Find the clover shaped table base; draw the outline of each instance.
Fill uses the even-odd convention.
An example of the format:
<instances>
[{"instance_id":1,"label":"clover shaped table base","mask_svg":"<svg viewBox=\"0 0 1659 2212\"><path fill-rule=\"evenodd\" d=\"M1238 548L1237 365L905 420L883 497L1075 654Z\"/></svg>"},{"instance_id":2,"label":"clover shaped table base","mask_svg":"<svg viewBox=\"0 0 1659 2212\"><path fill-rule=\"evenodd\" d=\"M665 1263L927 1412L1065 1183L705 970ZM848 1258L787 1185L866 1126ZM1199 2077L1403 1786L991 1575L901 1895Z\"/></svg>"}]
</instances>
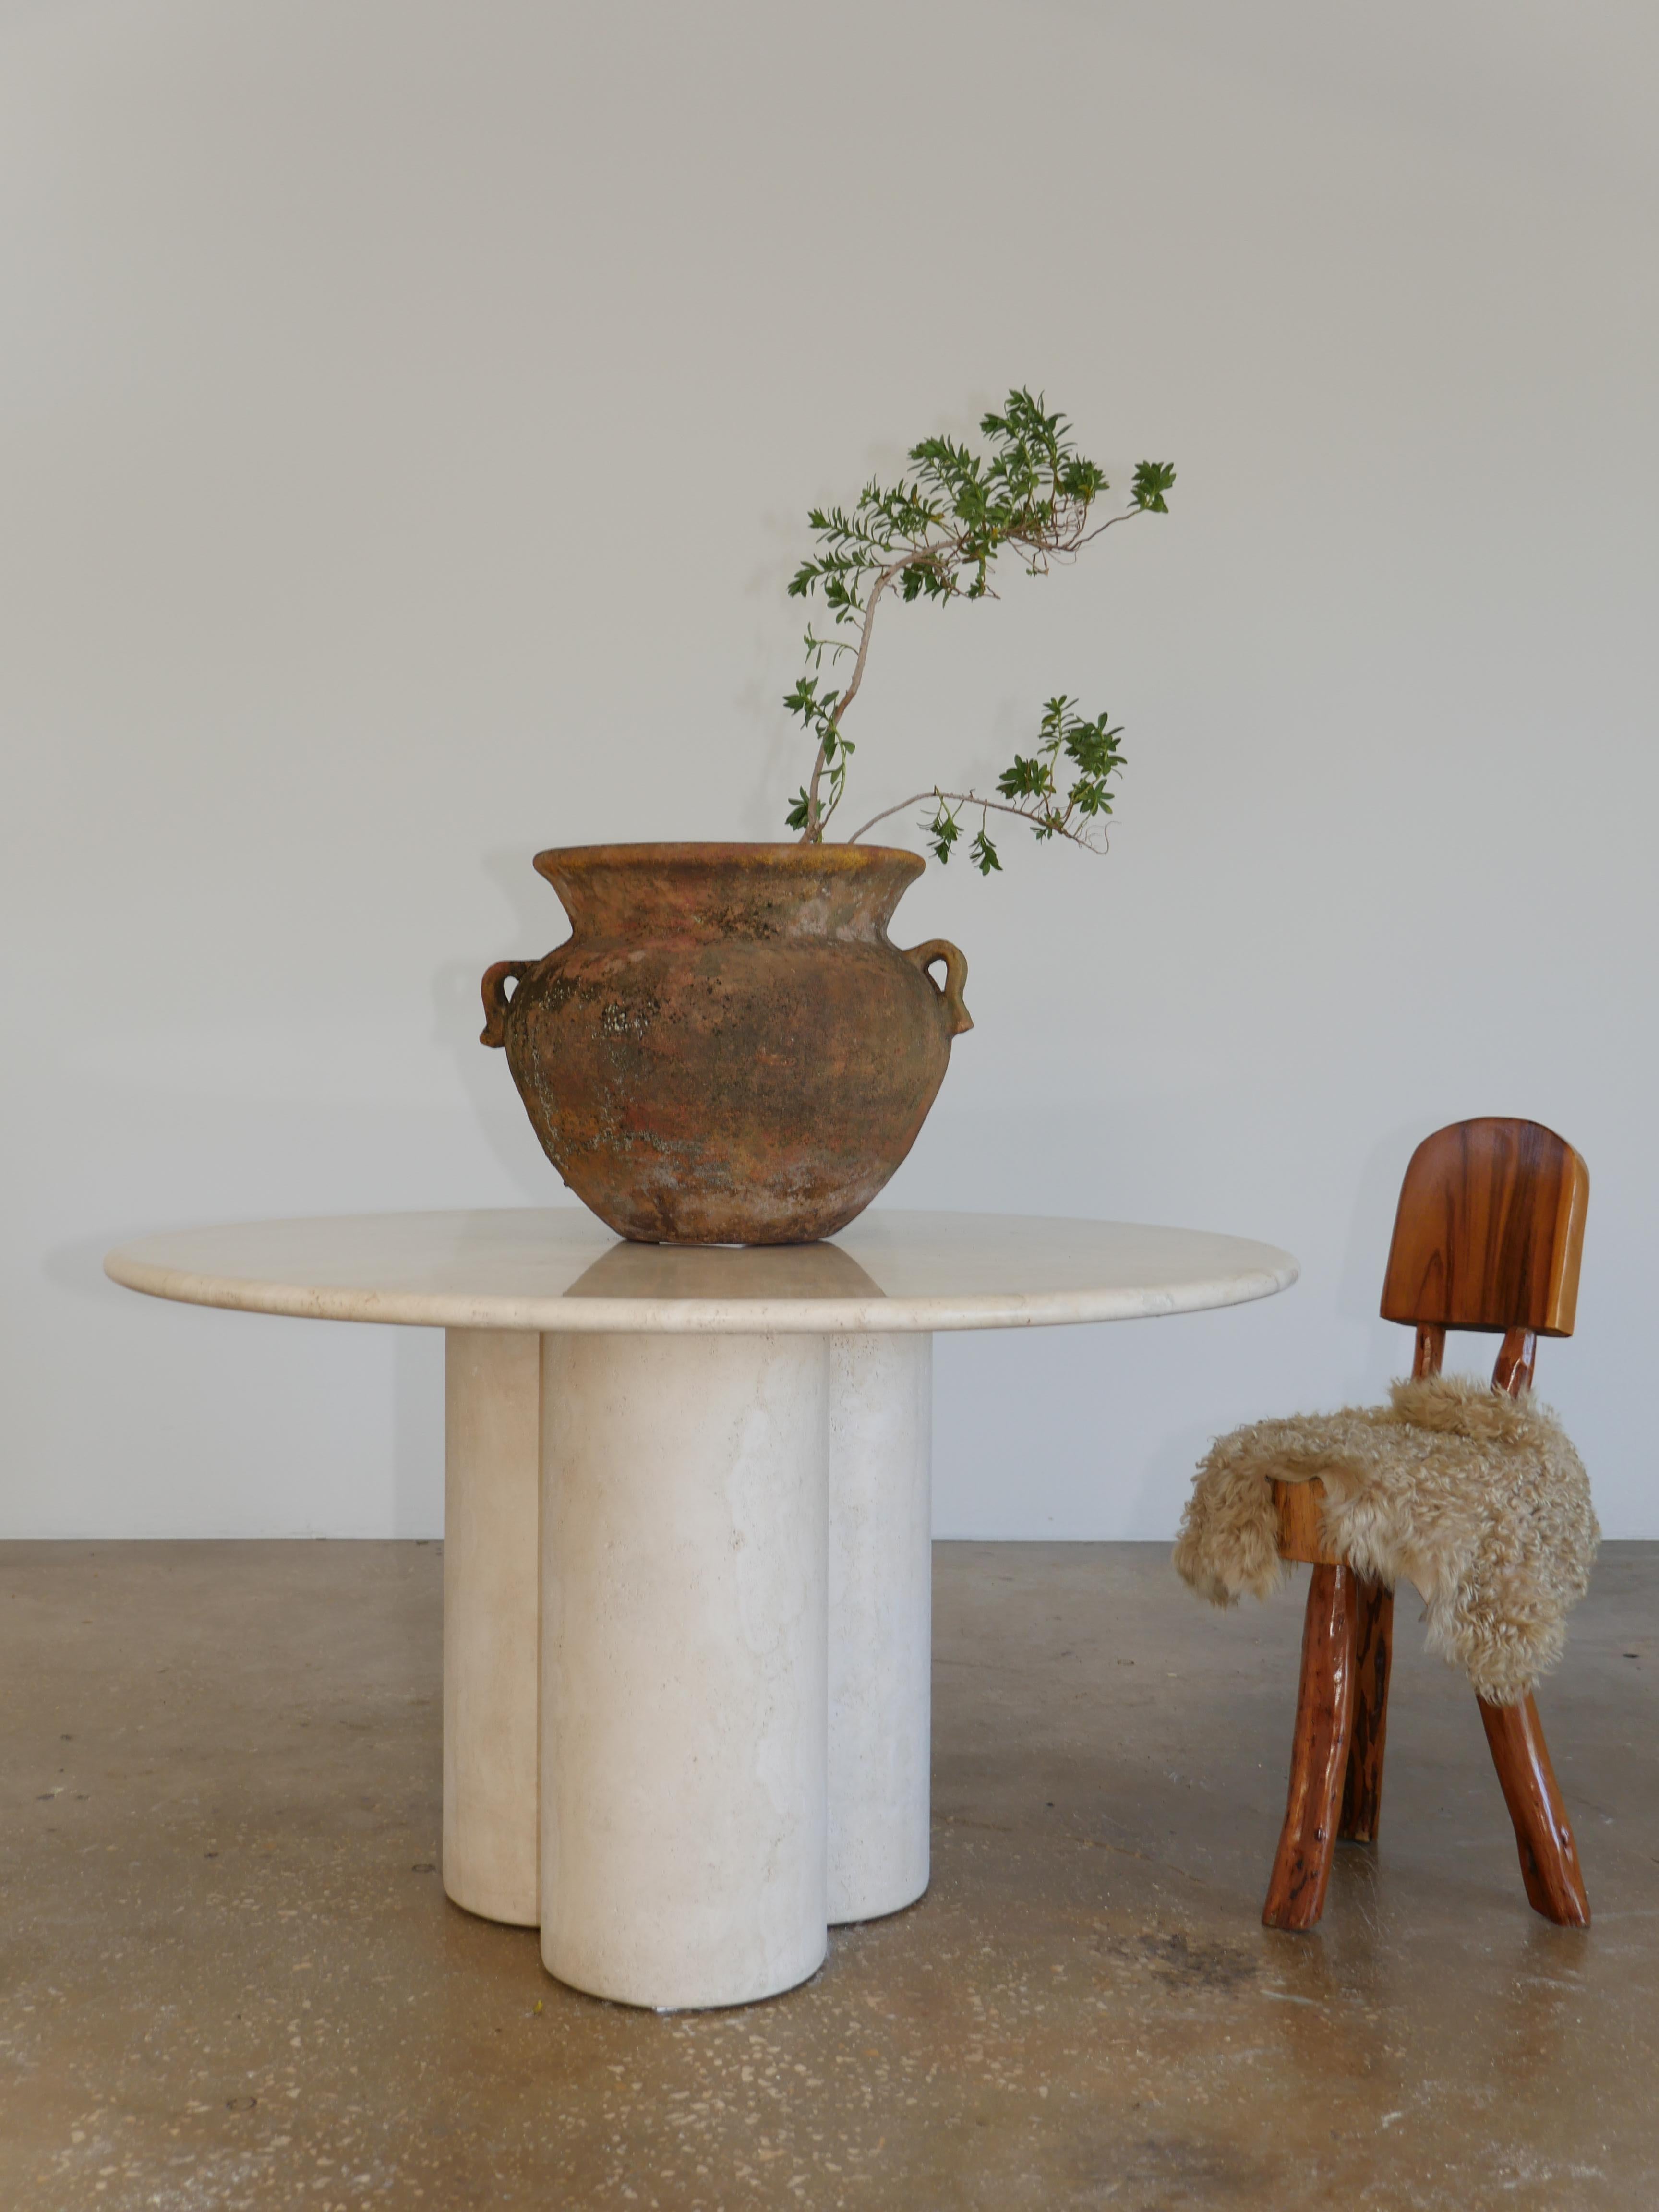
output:
<instances>
[{"instance_id":1,"label":"clover shaped table base","mask_svg":"<svg viewBox=\"0 0 1659 2212\"><path fill-rule=\"evenodd\" d=\"M828 1925L894 1912L921 1895L928 1881L931 1335L562 1334L452 1329L447 1336L444 1881L453 1901L489 1918L539 1927L549 1971L589 1993L660 2007L734 2003L793 1987L822 1962Z\"/></svg>"},{"instance_id":2,"label":"clover shaped table base","mask_svg":"<svg viewBox=\"0 0 1659 2212\"><path fill-rule=\"evenodd\" d=\"M539 1928L544 1962L558 1978L596 1996L657 2008L736 2005L795 1986L822 1963L830 1925L895 1912L928 1884L932 1333L1149 1316L1264 1297L1295 1280L1295 1261L1273 1248L1185 1231L993 1216L868 1213L829 1244L749 1251L618 1245L587 1215L564 1210L264 1224L162 1235L109 1255L113 1279L163 1297L255 1310L446 1328L443 1882L453 1902L487 1918Z\"/></svg>"}]
</instances>

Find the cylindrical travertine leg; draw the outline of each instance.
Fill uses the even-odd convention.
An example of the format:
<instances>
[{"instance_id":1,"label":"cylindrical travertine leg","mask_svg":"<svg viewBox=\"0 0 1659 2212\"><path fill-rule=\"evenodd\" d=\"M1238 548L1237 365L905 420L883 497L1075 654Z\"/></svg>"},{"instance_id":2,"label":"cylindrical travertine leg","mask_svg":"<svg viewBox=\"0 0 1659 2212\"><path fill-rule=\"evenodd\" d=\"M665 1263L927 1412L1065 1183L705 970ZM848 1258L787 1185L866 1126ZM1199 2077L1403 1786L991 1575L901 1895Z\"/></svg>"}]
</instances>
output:
<instances>
[{"instance_id":1,"label":"cylindrical travertine leg","mask_svg":"<svg viewBox=\"0 0 1659 2212\"><path fill-rule=\"evenodd\" d=\"M443 1881L448 1897L468 1911L497 1921L532 1927L538 1921L538 1682L540 1339L531 1332L452 1329L446 1334L446 1477L444 1573Z\"/></svg>"},{"instance_id":2,"label":"cylindrical travertine leg","mask_svg":"<svg viewBox=\"0 0 1659 2212\"><path fill-rule=\"evenodd\" d=\"M929 1879L931 1621L931 1442L933 1340L929 1334L841 1336L830 1340L830 1677L828 1850L829 1918L839 1924L893 1912L922 1895Z\"/></svg>"},{"instance_id":3,"label":"cylindrical travertine leg","mask_svg":"<svg viewBox=\"0 0 1659 2212\"><path fill-rule=\"evenodd\" d=\"M552 1334L543 1340L542 1957L551 1973L592 1995L657 2008L731 2005L775 1994L807 1978L825 1955L827 1348L819 1336Z\"/></svg>"}]
</instances>

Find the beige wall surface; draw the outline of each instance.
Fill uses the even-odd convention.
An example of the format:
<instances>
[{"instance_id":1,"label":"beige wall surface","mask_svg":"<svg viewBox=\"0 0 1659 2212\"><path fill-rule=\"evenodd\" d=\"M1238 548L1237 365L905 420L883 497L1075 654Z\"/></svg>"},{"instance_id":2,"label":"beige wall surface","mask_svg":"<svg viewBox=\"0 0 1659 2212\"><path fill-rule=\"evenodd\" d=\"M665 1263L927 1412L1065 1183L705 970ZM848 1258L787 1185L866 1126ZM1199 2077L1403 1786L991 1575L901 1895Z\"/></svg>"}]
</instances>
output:
<instances>
[{"instance_id":1,"label":"beige wall surface","mask_svg":"<svg viewBox=\"0 0 1659 2212\"><path fill-rule=\"evenodd\" d=\"M5 1039L0 1534L431 1534L441 1520L441 1347L434 1338L165 1308L105 1283L102 1249L147 1227L267 1214L550 1201L559 1194L496 1056L476 1044L483 966L549 950L562 922L529 856L553 842L776 834L805 748L778 702L797 671L800 610L782 593L809 502L845 495L927 431L965 428L1015 380L1043 386L1109 463L1176 462L1174 508L993 605L888 616L859 710L858 817L938 778L986 777L1054 690L1121 720L1129 760L1107 860L1007 841L1001 878L933 869L902 909L908 941L947 933L967 950L976 1023L891 1201L1181 1222L1287 1244L1303 1283L1261 1307L1179 1321L939 1344L936 1523L942 1534L1164 1535L1207 1437L1247 1417L1376 1395L1407 1354L1375 1312L1395 1190L1417 1137L1466 1114L1530 1114L1571 1137L1594 1176L1578 1339L1546 1350L1540 1380L1583 1445L1609 1534L1659 1536L1644 1388L1659 1234L1655 517L1659 512L1659 32L1651 9L1602 0L1434 0L1362 11L1310 0L538 6L491 0L305 0L234 9L196 0L0 3L0 952Z\"/></svg>"}]
</instances>

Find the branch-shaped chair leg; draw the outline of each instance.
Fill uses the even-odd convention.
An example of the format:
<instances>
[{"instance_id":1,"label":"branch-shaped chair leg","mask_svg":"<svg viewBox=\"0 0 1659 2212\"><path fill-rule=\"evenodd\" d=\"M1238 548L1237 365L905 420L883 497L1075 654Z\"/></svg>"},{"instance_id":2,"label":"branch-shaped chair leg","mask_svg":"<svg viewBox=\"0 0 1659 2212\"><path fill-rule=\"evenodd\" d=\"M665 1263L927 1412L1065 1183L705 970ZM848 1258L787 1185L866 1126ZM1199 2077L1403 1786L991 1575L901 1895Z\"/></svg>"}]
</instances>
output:
<instances>
[{"instance_id":1,"label":"branch-shaped chair leg","mask_svg":"<svg viewBox=\"0 0 1659 2212\"><path fill-rule=\"evenodd\" d=\"M1340 1839L1375 1844L1379 1826L1393 1632L1394 1593L1379 1582L1363 1579L1358 1584L1352 1729L1338 1832Z\"/></svg>"},{"instance_id":2,"label":"branch-shaped chair leg","mask_svg":"<svg viewBox=\"0 0 1659 2212\"><path fill-rule=\"evenodd\" d=\"M1348 1566L1319 1565L1313 1566L1304 1624L1299 1691L1286 1814L1263 1913L1264 1924L1287 1930L1305 1930L1317 1923L1322 1911L1337 1833L1352 1735L1355 1680L1358 1578Z\"/></svg>"},{"instance_id":3,"label":"branch-shaped chair leg","mask_svg":"<svg viewBox=\"0 0 1659 2212\"><path fill-rule=\"evenodd\" d=\"M1589 1926L1590 1909L1571 1832L1533 1698L1529 1694L1519 1705L1503 1707L1478 1699L1482 1722L1515 1832L1526 1894L1534 1910L1559 1925Z\"/></svg>"}]
</instances>

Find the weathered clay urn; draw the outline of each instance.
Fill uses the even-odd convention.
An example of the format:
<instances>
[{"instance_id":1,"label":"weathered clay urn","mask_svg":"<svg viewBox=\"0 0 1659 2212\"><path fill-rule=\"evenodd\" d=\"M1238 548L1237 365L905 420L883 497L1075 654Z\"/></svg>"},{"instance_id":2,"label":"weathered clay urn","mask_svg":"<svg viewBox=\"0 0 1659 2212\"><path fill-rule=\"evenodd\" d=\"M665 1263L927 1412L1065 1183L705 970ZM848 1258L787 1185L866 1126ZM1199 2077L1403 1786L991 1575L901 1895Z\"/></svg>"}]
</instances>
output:
<instances>
[{"instance_id":1,"label":"weathered clay urn","mask_svg":"<svg viewBox=\"0 0 1659 2212\"><path fill-rule=\"evenodd\" d=\"M973 1025L962 1000L966 960L943 939L899 951L886 933L899 897L924 866L908 850L840 845L687 844L581 847L543 852L533 864L557 892L571 920L571 937L540 962L498 962L483 976L484 1044L502 1047L538 1139L568 1187L618 1234L635 1241L759 1245L816 1241L842 1227L866 1206L904 1160L939 1089L954 1036Z\"/></svg>"}]
</instances>

